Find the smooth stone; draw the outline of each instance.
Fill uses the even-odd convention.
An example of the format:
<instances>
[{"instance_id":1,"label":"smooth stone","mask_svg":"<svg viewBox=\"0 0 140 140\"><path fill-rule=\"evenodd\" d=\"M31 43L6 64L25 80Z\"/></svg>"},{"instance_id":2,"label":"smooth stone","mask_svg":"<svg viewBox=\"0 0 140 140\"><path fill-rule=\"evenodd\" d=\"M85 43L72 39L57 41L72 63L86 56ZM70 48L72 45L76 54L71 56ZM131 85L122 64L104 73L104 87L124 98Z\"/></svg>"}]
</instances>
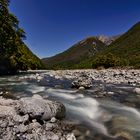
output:
<instances>
[{"instance_id":1,"label":"smooth stone","mask_svg":"<svg viewBox=\"0 0 140 140\"><path fill-rule=\"evenodd\" d=\"M69 134L66 136L66 138L68 140L76 140L76 139L73 133Z\"/></svg>"},{"instance_id":2,"label":"smooth stone","mask_svg":"<svg viewBox=\"0 0 140 140\"><path fill-rule=\"evenodd\" d=\"M135 88L134 91L134 93L139 94L140 94L140 88Z\"/></svg>"},{"instance_id":3,"label":"smooth stone","mask_svg":"<svg viewBox=\"0 0 140 140\"><path fill-rule=\"evenodd\" d=\"M54 123L58 120L54 117L52 117L50 121L52 123Z\"/></svg>"},{"instance_id":4,"label":"smooth stone","mask_svg":"<svg viewBox=\"0 0 140 140\"><path fill-rule=\"evenodd\" d=\"M114 92L107 92L108 95L114 95Z\"/></svg>"},{"instance_id":5,"label":"smooth stone","mask_svg":"<svg viewBox=\"0 0 140 140\"><path fill-rule=\"evenodd\" d=\"M84 90L86 88L82 87L79 87L79 90Z\"/></svg>"}]
</instances>

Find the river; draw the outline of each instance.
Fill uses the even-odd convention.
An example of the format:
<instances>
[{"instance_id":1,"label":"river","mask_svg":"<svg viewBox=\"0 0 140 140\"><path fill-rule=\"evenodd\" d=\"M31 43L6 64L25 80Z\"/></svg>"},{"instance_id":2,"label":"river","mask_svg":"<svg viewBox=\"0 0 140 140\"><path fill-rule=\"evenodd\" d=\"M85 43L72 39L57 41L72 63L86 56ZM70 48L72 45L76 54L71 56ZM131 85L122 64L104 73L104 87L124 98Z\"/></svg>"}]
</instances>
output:
<instances>
[{"instance_id":1,"label":"river","mask_svg":"<svg viewBox=\"0 0 140 140\"><path fill-rule=\"evenodd\" d=\"M118 135L122 133L127 137L138 140L140 139L140 116L139 107L134 106L130 104L127 104L123 102L124 99L131 100L136 96L132 93L135 86L124 84L109 84L103 83L99 81L94 81L94 85L92 89L88 90L84 90L71 89L71 80L65 79L62 80L56 79L45 72L40 72L40 74L47 76L46 81L41 82L33 79L31 77L34 73L27 73L21 74L14 76L5 76L0 78L0 90L2 91L9 92L18 98L23 97L31 96L34 94L38 94L44 97L44 98L48 98L52 100L56 100L61 102L65 105L67 113L66 115L66 119L74 121L79 124L84 126L90 130L90 135L92 135L92 131L95 133L99 133L107 136L113 139ZM109 93L109 96L101 98L97 96L105 93Z\"/></svg>"}]
</instances>

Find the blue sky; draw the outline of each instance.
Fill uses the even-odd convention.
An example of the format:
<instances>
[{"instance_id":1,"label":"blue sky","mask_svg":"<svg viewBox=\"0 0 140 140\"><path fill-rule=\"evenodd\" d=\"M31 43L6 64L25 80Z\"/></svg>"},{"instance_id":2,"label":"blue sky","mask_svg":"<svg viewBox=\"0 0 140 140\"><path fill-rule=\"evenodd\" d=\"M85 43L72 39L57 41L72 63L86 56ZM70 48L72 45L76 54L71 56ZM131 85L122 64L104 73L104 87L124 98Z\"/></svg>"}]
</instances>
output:
<instances>
[{"instance_id":1,"label":"blue sky","mask_svg":"<svg viewBox=\"0 0 140 140\"><path fill-rule=\"evenodd\" d=\"M100 35L108 35L110 36L120 34L125 32L133 25L140 20L140 0L11 0L10 7L10 11L16 15L20 21L20 26L25 30L27 38L25 41L29 48L37 55L41 58L51 56L55 54L63 51L70 47L77 42L89 36Z\"/></svg>"}]
</instances>

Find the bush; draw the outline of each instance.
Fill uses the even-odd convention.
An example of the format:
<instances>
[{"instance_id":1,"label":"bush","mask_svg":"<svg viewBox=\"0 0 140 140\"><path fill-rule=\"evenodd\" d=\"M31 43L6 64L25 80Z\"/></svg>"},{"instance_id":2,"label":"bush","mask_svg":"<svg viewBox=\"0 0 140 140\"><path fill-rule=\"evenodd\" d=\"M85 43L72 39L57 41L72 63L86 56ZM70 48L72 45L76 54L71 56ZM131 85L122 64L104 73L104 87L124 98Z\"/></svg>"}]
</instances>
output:
<instances>
[{"instance_id":1,"label":"bush","mask_svg":"<svg viewBox=\"0 0 140 140\"><path fill-rule=\"evenodd\" d=\"M127 65L129 63L127 61L118 57L117 57L110 53L109 53L105 55L100 55L95 58L92 63L92 68L104 67L105 68L115 67Z\"/></svg>"}]
</instances>

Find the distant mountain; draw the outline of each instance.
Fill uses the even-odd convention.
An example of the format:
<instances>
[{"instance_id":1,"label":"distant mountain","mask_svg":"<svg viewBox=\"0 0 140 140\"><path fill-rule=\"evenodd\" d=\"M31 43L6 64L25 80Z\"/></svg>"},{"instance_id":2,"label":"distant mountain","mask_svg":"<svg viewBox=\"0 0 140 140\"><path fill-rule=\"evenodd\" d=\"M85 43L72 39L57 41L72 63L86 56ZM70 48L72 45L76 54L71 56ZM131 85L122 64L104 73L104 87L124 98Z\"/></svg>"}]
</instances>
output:
<instances>
[{"instance_id":1,"label":"distant mountain","mask_svg":"<svg viewBox=\"0 0 140 140\"><path fill-rule=\"evenodd\" d=\"M52 57L43 59L44 64L50 69L64 69L85 68L92 68L103 67L107 68L112 67L121 67L128 66L136 68L140 68L140 22L136 24L129 30L125 33L123 35L119 36L108 37L103 35L95 37L91 37L81 41L76 44L69 49L64 52Z\"/></svg>"},{"instance_id":2,"label":"distant mountain","mask_svg":"<svg viewBox=\"0 0 140 140\"><path fill-rule=\"evenodd\" d=\"M89 37L85 39L72 46L72 47L65 51L52 57L48 58L46 58L42 59L43 63L45 64L48 69L66 69L77 68L77 64L84 60L94 56L97 53L105 49L106 45L102 42L96 37Z\"/></svg>"},{"instance_id":3,"label":"distant mountain","mask_svg":"<svg viewBox=\"0 0 140 140\"><path fill-rule=\"evenodd\" d=\"M98 39L108 46L109 45L121 36L119 35L113 36L111 37L103 35L99 35L101 36L97 36Z\"/></svg>"},{"instance_id":4,"label":"distant mountain","mask_svg":"<svg viewBox=\"0 0 140 140\"><path fill-rule=\"evenodd\" d=\"M113 55L113 56L125 61L126 63L123 65L133 66L137 68L140 68L140 22L139 22L136 24L130 29L120 37L108 46L102 53L98 55L98 57L101 56L108 54L108 53Z\"/></svg>"}]
</instances>

